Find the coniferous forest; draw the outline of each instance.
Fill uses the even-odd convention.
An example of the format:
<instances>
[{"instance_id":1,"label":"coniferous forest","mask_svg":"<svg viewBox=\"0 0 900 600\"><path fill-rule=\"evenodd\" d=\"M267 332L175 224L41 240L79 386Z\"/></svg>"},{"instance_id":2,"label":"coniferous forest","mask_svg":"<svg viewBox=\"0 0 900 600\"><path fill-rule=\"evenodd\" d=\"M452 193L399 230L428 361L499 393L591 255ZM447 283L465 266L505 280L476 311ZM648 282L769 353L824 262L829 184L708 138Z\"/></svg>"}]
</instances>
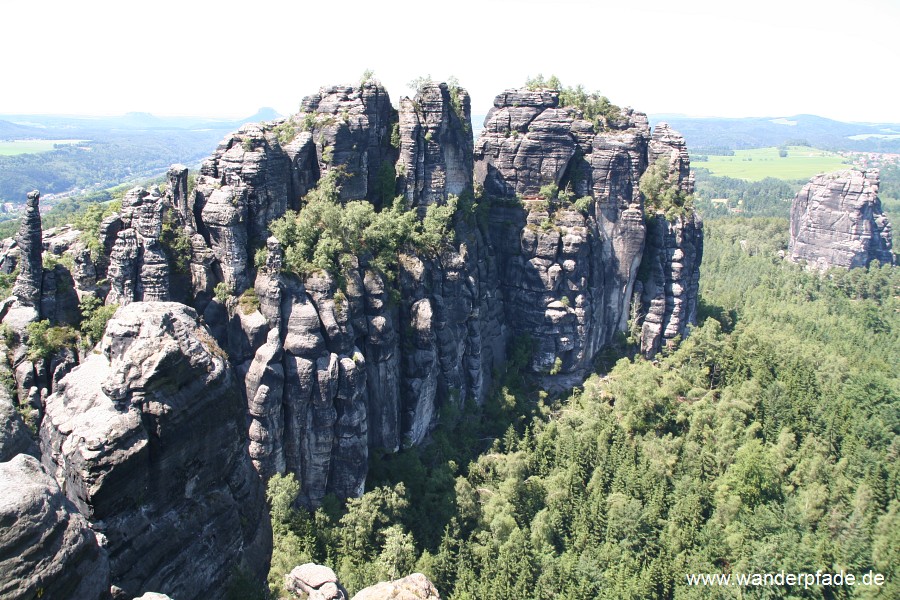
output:
<instances>
[{"instance_id":1,"label":"coniferous forest","mask_svg":"<svg viewBox=\"0 0 900 600\"><path fill-rule=\"evenodd\" d=\"M787 219L757 217L709 220L702 271L700 323L676 349L651 361L636 357L628 339L598 360L597 373L563 397L548 396L519 375L518 366L528 360L526 343L513 344L510 361L484 408L472 408L452 429L439 428L430 444L374 461L365 495L346 504L330 501L311 514L289 508L300 487L290 478L275 477L268 486L276 540L269 586L277 592L285 572L306 560L332 565L351 593L371 583L417 570L431 577L445 599L592 598L900 598L897 566L900 562L900 403L896 364L900 364L900 270L889 265L813 274L780 258L787 245ZM688 586L690 573L813 572L883 573L884 586L760 587Z\"/></svg>"}]
</instances>

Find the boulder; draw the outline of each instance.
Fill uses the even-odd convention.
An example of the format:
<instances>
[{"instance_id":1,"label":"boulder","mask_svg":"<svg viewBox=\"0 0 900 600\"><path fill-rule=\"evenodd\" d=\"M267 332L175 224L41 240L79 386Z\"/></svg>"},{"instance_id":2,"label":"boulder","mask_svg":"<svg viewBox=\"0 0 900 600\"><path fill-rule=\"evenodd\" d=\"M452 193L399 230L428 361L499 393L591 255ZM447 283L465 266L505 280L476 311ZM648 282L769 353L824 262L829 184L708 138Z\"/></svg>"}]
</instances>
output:
<instances>
[{"instance_id":1,"label":"boulder","mask_svg":"<svg viewBox=\"0 0 900 600\"><path fill-rule=\"evenodd\" d=\"M383 582L364 589L353 596L352 600L440 600L440 596L433 584L426 576L420 573L415 573L403 578L388 582Z\"/></svg>"}]
</instances>

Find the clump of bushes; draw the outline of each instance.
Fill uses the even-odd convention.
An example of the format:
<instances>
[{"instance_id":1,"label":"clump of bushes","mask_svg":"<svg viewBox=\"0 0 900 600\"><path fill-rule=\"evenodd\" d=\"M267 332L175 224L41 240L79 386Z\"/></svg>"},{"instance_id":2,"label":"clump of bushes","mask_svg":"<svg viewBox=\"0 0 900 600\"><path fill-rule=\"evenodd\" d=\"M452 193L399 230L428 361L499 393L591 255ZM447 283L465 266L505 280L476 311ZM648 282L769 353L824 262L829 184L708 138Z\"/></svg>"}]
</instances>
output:
<instances>
[{"instance_id":1,"label":"clump of bushes","mask_svg":"<svg viewBox=\"0 0 900 600\"><path fill-rule=\"evenodd\" d=\"M585 118L593 123L595 130L600 131L607 128L610 123L616 122L622 118L621 108L611 103L607 97L597 92L588 92L580 85L573 87L563 86L559 79L554 75L547 80L540 73L534 78L527 78L525 87L530 90L551 89L559 91L559 107L573 107L580 110Z\"/></svg>"},{"instance_id":2,"label":"clump of bushes","mask_svg":"<svg viewBox=\"0 0 900 600\"><path fill-rule=\"evenodd\" d=\"M645 198L646 206L658 212L664 212L667 220L671 221L679 217L686 217L693 212L694 197L679 190L677 173L670 173L668 157L662 156L644 172L639 183L639 189Z\"/></svg>"},{"instance_id":3,"label":"clump of bushes","mask_svg":"<svg viewBox=\"0 0 900 600\"><path fill-rule=\"evenodd\" d=\"M81 320L80 329L89 344L94 344L101 339L105 331L107 323L117 310L118 305L114 304L105 306L100 299L92 295L88 295L80 302L79 307L81 314Z\"/></svg>"},{"instance_id":4,"label":"clump of bushes","mask_svg":"<svg viewBox=\"0 0 900 600\"><path fill-rule=\"evenodd\" d=\"M285 270L304 275L320 270L338 274L342 271L347 258L352 255L368 255L372 264L383 272L389 272L396 266L398 252L404 248L431 255L436 254L449 239L452 219L456 212L458 200L452 196L447 204L429 206L423 219L419 220L416 211L407 209L402 195L396 198L379 212L368 201L351 201L342 205L339 199L341 170L333 168L305 198L301 211L290 211L270 225L271 232L281 243L285 253L284 264Z\"/></svg>"},{"instance_id":5,"label":"clump of bushes","mask_svg":"<svg viewBox=\"0 0 900 600\"><path fill-rule=\"evenodd\" d=\"M255 288L247 288L239 298L238 303L243 314L248 315L258 310L260 306L260 300Z\"/></svg>"},{"instance_id":6,"label":"clump of bushes","mask_svg":"<svg viewBox=\"0 0 900 600\"><path fill-rule=\"evenodd\" d=\"M27 326L28 340L28 357L31 361L49 358L64 348L74 348L79 338L78 334L71 326L52 326L47 319L31 323Z\"/></svg>"}]
</instances>

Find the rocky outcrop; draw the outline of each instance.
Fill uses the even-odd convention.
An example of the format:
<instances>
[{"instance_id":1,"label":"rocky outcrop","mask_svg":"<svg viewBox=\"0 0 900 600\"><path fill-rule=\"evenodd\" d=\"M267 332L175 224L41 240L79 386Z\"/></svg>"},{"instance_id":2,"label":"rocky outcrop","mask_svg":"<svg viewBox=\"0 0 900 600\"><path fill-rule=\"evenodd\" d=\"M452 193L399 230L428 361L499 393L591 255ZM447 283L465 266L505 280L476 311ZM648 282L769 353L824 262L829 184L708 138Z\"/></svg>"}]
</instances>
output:
<instances>
[{"instance_id":1,"label":"rocky outcrop","mask_svg":"<svg viewBox=\"0 0 900 600\"><path fill-rule=\"evenodd\" d=\"M245 452L244 408L237 380L222 350L198 322L196 312L180 304L135 302L117 310L98 349L60 382L56 391L46 401L46 415L41 426L41 460L62 485L68 498L107 538L112 582L127 599L151 589L183 599L220 595L233 569L240 567L253 574L264 573L271 542L262 487Z\"/></svg>"},{"instance_id":2,"label":"rocky outcrop","mask_svg":"<svg viewBox=\"0 0 900 600\"><path fill-rule=\"evenodd\" d=\"M440 600L440 596L437 590L424 574L415 573L404 578L388 582L383 582L364 589L353 596L352 600Z\"/></svg>"},{"instance_id":3,"label":"rocky outcrop","mask_svg":"<svg viewBox=\"0 0 900 600\"><path fill-rule=\"evenodd\" d=\"M46 473L37 459L29 455L19 454L7 462L0 462L0 597L11 600L82 598L86 600L94 600L108 597L110 572L107 555L85 519L65 497L56 481Z\"/></svg>"},{"instance_id":4,"label":"rocky outcrop","mask_svg":"<svg viewBox=\"0 0 900 600\"><path fill-rule=\"evenodd\" d=\"M397 117L385 88L371 79L357 87L347 86L334 86L320 89L318 93L302 99L300 113L292 119L302 129L309 129L312 135L309 143L314 143L319 172L322 176L331 169L341 168L345 176L341 181L341 200L349 200L367 198L378 208L394 198L394 164L397 158L397 150L391 145L391 136Z\"/></svg>"},{"instance_id":5,"label":"rocky outcrop","mask_svg":"<svg viewBox=\"0 0 900 600\"><path fill-rule=\"evenodd\" d=\"M690 162L689 155L685 141L682 135L669 127L668 123L660 122L654 127L648 148L649 164L654 164L662 159L667 167L671 179L681 192L685 194L692 194L694 190L694 177L690 170Z\"/></svg>"},{"instance_id":6,"label":"rocky outcrop","mask_svg":"<svg viewBox=\"0 0 900 600\"><path fill-rule=\"evenodd\" d=\"M646 167L650 132L646 116L626 109L615 128L605 128L583 118L579 109L559 106L559 93L552 90L509 90L496 98L475 148L475 179L493 199L490 229L501 258L500 274L507 320L515 337L530 338L535 349L530 367L538 373L577 376L588 369L595 354L626 326L631 294L643 247L645 231L638 181ZM578 210L571 203L580 197ZM563 191L558 198L554 188Z\"/></svg>"},{"instance_id":7,"label":"rocky outcrop","mask_svg":"<svg viewBox=\"0 0 900 600\"><path fill-rule=\"evenodd\" d=\"M285 588L297 598L305 598L309 600L347 600L349 595L339 582L333 570L325 566L309 563L293 568L290 573L285 576Z\"/></svg>"},{"instance_id":8,"label":"rocky outcrop","mask_svg":"<svg viewBox=\"0 0 900 600\"><path fill-rule=\"evenodd\" d=\"M160 242L162 232L164 203L158 189L133 188L124 196L118 223L110 223L107 227L119 230L110 252L108 274L110 289L106 299L107 304L123 305L136 301L164 301L169 299L169 268L168 259Z\"/></svg>"},{"instance_id":9,"label":"rocky outcrop","mask_svg":"<svg viewBox=\"0 0 900 600\"><path fill-rule=\"evenodd\" d=\"M662 211L648 215L646 242L632 307L632 317L639 332L640 350L644 356L651 357L680 337L685 337L689 325L696 324L699 298L699 283L703 246L703 223L689 204L683 215L667 217ZM648 150L650 165L659 163L667 169L670 185L675 186L683 198L694 192L694 181L686 145L682 136L664 123L659 123L653 131Z\"/></svg>"},{"instance_id":10,"label":"rocky outcrop","mask_svg":"<svg viewBox=\"0 0 900 600\"><path fill-rule=\"evenodd\" d=\"M875 259L885 264L893 264L891 223L883 212L878 194L879 184L878 169L866 170L851 169L814 176L801 190L794 199L791 211L789 257L794 262L805 262L808 266L823 271L833 267L849 268L866 266Z\"/></svg>"},{"instance_id":11,"label":"rocky outcrop","mask_svg":"<svg viewBox=\"0 0 900 600\"><path fill-rule=\"evenodd\" d=\"M296 598L302 598L310 600L347 600L349 594L339 582L333 570L325 566L312 563L307 563L293 569L285 578L285 588ZM362 590L353 596L353 600L440 600L440 594L426 576L420 573L415 573L401 579L380 583Z\"/></svg>"},{"instance_id":12,"label":"rocky outcrop","mask_svg":"<svg viewBox=\"0 0 900 600\"><path fill-rule=\"evenodd\" d=\"M19 272L12 292L20 305L39 309L41 300L43 270L42 265L42 230L39 206L40 194L36 189L28 194L25 212L21 220L16 242L20 250Z\"/></svg>"},{"instance_id":13,"label":"rocky outcrop","mask_svg":"<svg viewBox=\"0 0 900 600\"><path fill-rule=\"evenodd\" d=\"M697 215L678 217L670 221L663 215L653 215L648 221L647 241L635 295L634 311L640 331L640 350L645 356L651 357L678 338L686 335L688 325L696 324L699 295L699 278L703 247L703 232L702 223Z\"/></svg>"},{"instance_id":14,"label":"rocky outcrop","mask_svg":"<svg viewBox=\"0 0 900 600\"><path fill-rule=\"evenodd\" d=\"M23 420L16 410L12 399L5 386L0 386L0 462L5 462L10 460L15 456L22 453L39 456L37 447Z\"/></svg>"},{"instance_id":15,"label":"rocky outcrop","mask_svg":"<svg viewBox=\"0 0 900 600\"><path fill-rule=\"evenodd\" d=\"M473 153L469 95L465 90L445 84L427 83L419 89L414 99L403 97L400 102L398 131L400 147L400 155L397 165L399 186L410 207L425 207L431 204L446 204L449 195L472 194Z\"/></svg>"}]
</instances>

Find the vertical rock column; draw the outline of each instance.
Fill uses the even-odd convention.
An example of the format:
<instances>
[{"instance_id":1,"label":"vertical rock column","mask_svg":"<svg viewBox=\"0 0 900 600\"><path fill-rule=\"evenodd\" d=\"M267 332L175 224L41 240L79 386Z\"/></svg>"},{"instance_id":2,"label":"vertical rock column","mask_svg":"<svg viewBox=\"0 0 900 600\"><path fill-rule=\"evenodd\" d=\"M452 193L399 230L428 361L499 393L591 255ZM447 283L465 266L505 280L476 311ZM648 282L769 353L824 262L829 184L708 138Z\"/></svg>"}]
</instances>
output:
<instances>
[{"instance_id":1,"label":"vertical rock column","mask_svg":"<svg viewBox=\"0 0 900 600\"><path fill-rule=\"evenodd\" d=\"M119 230L110 252L108 274L111 288L105 303L123 305L135 301L167 301L170 295L168 259L160 242L162 230L163 200L156 189L134 188L127 193L122 202L121 214L115 227Z\"/></svg>"},{"instance_id":2,"label":"vertical rock column","mask_svg":"<svg viewBox=\"0 0 900 600\"><path fill-rule=\"evenodd\" d=\"M640 328L640 346L642 354L650 358L676 338L686 334L688 325L696 323L699 292L699 278L703 247L703 225L698 215L691 210L689 214L668 219L661 213L648 215L647 241L642 261L640 280L637 285L633 300L638 304L634 312ZM661 160L667 164L670 180L684 196L692 193L695 186L684 137L661 122L654 130L649 146L649 160L652 165Z\"/></svg>"},{"instance_id":3,"label":"vertical rock column","mask_svg":"<svg viewBox=\"0 0 900 600\"><path fill-rule=\"evenodd\" d=\"M39 207L40 193L36 190L28 194L25 214L22 219L16 239L22 253L22 257L19 263L19 274L16 279L12 292L21 306L40 308L43 271L42 262L42 227Z\"/></svg>"}]
</instances>

